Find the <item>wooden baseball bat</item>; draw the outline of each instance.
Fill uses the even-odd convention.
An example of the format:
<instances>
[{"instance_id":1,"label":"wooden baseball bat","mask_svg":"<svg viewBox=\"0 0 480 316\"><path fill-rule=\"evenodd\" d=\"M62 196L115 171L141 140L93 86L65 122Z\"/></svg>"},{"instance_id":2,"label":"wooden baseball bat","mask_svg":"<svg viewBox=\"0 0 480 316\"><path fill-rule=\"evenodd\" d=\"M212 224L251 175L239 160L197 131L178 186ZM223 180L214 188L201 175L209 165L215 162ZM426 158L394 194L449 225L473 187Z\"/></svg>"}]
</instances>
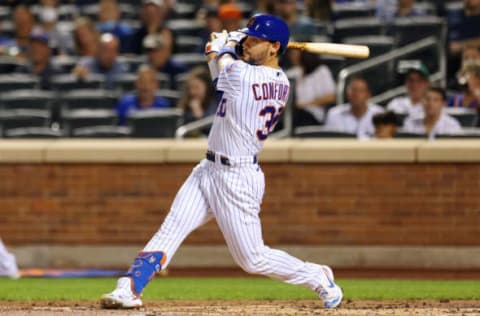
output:
<instances>
[{"instance_id":1,"label":"wooden baseball bat","mask_svg":"<svg viewBox=\"0 0 480 316\"><path fill-rule=\"evenodd\" d=\"M369 58L369 50L368 46L361 45L341 44L332 43L310 42L289 42L286 48L304 50L304 51L316 54L321 54L338 56L354 58Z\"/></svg>"}]
</instances>

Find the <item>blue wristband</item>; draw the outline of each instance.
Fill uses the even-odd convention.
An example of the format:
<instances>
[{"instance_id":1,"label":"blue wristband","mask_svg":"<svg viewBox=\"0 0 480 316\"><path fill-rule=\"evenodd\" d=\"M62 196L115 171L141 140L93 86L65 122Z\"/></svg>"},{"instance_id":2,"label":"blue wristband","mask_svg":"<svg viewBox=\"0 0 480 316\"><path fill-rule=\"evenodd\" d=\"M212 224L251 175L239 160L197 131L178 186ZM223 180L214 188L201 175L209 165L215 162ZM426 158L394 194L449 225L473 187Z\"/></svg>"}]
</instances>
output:
<instances>
[{"instance_id":1,"label":"blue wristband","mask_svg":"<svg viewBox=\"0 0 480 316\"><path fill-rule=\"evenodd\" d=\"M230 54L234 59L238 59L239 57L236 52L234 47L228 46L224 46L226 47L221 48L219 52L218 53L218 57L219 57L225 54Z\"/></svg>"}]
</instances>

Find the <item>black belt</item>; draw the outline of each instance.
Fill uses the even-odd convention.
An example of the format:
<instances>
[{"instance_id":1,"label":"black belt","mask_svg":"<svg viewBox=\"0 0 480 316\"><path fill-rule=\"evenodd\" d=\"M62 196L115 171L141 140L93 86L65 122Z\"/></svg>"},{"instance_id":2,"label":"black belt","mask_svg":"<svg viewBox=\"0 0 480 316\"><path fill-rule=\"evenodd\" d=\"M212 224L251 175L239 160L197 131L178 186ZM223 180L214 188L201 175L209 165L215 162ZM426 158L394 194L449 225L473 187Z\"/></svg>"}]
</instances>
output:
<instances>
[{"instance_id":1,"label":"black belt","mask_svg":"<svg viewBox=\"0 0 480 316\"><path fill-rule=\"evenodd\" d=\"M216 156L215 152L209 150L209 151L206 152L206 159L210 161L215 162L216 160ZM230 166L232 165L228 157L224 156L219 156L221 165ZM257 162L257 158L256 156L252 156L252 164L258 163Z\"/></svg>"}]
</instances>

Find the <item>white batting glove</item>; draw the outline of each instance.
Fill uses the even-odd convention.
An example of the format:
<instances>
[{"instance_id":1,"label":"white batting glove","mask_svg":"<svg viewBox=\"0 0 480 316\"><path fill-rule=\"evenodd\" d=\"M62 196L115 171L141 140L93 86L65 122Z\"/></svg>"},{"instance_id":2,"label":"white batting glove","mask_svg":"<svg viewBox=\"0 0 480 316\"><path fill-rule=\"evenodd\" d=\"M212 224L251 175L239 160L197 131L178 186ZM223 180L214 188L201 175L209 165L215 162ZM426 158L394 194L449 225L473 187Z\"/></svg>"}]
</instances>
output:
<instances>
[{"instance_id":1,"label":"white batting glove","mask_svg":"<svg viewBox=\"0 0 480 316\"><path fill-rule=\"evenodd\" d=\"M233 31L228 33L228 37L227 41L232 41L238 43L244 38L247 36L246 34L238 31Z\"/></svg>"},{"instance_id":2,"label":"white batting glove","mask_svg":"<svg viewBox=\"0 0 480 316\"><path fill-rule=\"evenodd\" d=\"M206 44L205 49L205 54L207 55L214 52L217 53L224 47L227 42L228 33L225 31L221 32L212 32L210 35L210 41Z\"/></svg>"}]
</instances>

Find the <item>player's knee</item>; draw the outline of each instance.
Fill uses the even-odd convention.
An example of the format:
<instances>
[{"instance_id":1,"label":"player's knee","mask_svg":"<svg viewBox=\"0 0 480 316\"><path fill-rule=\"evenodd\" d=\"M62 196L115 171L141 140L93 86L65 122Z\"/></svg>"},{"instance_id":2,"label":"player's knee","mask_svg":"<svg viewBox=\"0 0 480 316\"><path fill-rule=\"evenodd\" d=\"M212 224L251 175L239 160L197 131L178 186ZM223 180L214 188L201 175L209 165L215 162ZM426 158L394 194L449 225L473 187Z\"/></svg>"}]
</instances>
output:
<instances>
[{"instance_id":1,"label":"player's knee","mask_svg":"<svg viewBox=\"0 0 480 316\"><path fill-rule=\"evenodd\" d=\"M262 255L258 255L260 256L255 256L247 258L238 263L244 271L251 274L264 274L268 271L266 269L268 266L265 257Z\"/></svg>"}]
</instances>

